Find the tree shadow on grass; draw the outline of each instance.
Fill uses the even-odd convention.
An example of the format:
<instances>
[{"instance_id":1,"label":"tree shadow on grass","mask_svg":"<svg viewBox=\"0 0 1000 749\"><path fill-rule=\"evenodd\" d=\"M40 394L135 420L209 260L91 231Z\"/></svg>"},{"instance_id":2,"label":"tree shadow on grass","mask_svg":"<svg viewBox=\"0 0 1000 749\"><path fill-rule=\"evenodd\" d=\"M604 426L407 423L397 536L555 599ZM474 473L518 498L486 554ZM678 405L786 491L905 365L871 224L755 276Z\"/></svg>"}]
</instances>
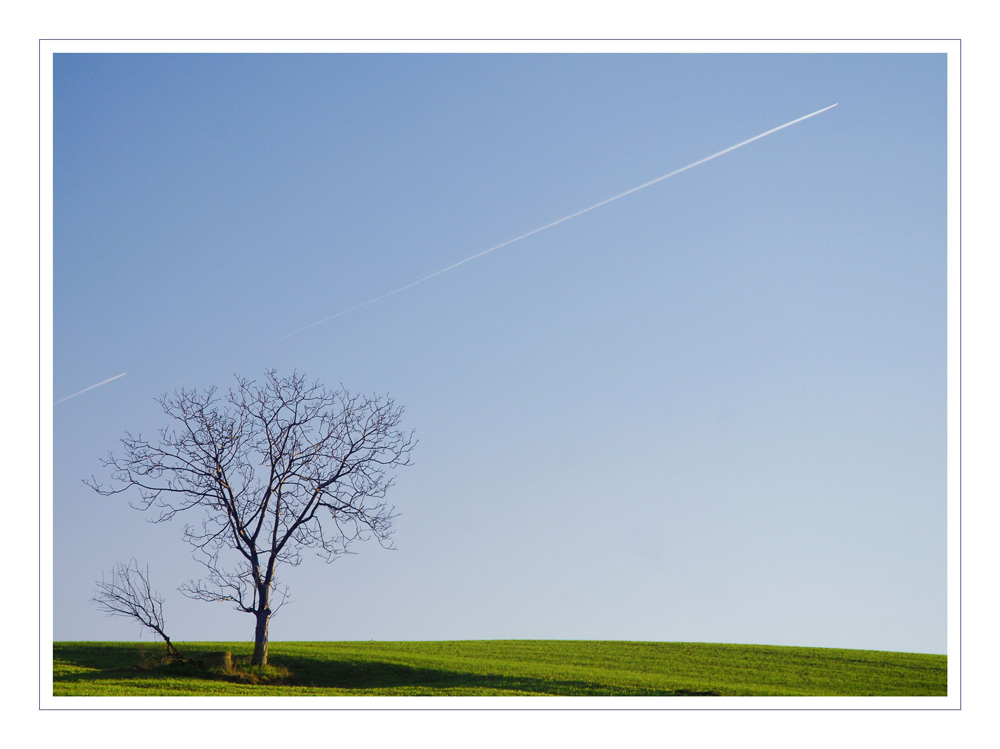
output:
<instances>
[{"instance_id":1,"label":"tree shadow on grass","mask_svg":"<svg viewBox=\"0 0 1000 749\"><path fill-rule=\"evenodd\" d=\"M597 685L581 681L562 681L496 674L481 674L415 667L379 661L336 661L281 657L271 659L271 665L287 668L291 675L281 680L284 686L363 694L391 693L471 695L492 693L550 695L608 694ZM63 656L62 662L88 670L54 674L54 684L85 684L89 682L114 681L120 685L131 677L143 682L147 690L151 680L175 680L240 682L239 674L200 670L196 663L140 663L107 665L92 657L73 662Z\"/></svg>"},{"instance_id":2,"label":"tree shadow on grass","mask_svg":"<svg viewBox=\"0 0 1000 749\"><path fill-rule=\"evenodd\" d=\"M155 649L155 646L115 643L89 643L77 645L70 643L55 643L53 650L54 662L65 663L78 668L107 670L105 669L127 668L137 662ZM158 648L157 652L163 651L163 648Z\"/></svg>"},{"instance_id":3,"label":"tree shadow on grass","mask_svg":"<svg viewBox=\"0 0 1000 749\"><path fill-rule=\"evenodd\" d=\"M196 662L183 660L167 655L163 648L125 647L117 645L80 648L61 648L56 651L54 659L53 684L96 682L111 680L127 682L130 677L145 681L162 679L195 678L206 676L204 669L199 669Z\"/></svg>"},{"instance_id":4,"label":"tree shadow on grass","mask_svg":"<svg viewBox=\"0 0 1000 749\"><path fill-rule=\"evenodd\" d=\"M582 681L555 680L502 674L482 674L442 669L424 668L389 662L368 660L342 660L336 661L282 656L272 661L286 667L292 672L294 681L297 685L317 688L364 692L381 691L444 692L450 694L471 694L497 692L516 694L572 694L601 693L595 690L596 685Z\"/></svg>"},{"instance_id":5,"label":"tree shadow on grass","mask_svg":"<svg viewBox=\"0 0 1000 749\"><path fill-rule=\"evenodd\" d=\"M280 680L283 685L358 694L407 694L484 695L629 696L680 696L717 694L680 689L674 691L648 688L636 685L604 684L597 682L428 668L376 660L355 659L333 660L281 654L271 657L271 665L288 669L289 676ZM106 646L60 647L55 652L57 663L86 670L53 674L56 685L114 680L120 684L130 675L145 682L144 690L149 690L149 679L182 679L222 681L239 681L239 675L215 673L199 669L195 663L161 662L147 655L156 651L110 643ZM239 664L244 658L233 658Z\"/></svg>"},{"instance_id":6,"label":"tree shadow on grass","mask_svg":"<svg viewBox=\"0 0 1000 749\"><path fill-rule=\"evenodd\" d=\"M654 690L637 686L608 685L597 682L462 671L415 667L403 664L372 660L323 660L283 655L273 659L275 663L285 666L294 674L294 682L298 685L316 688L364 692L401 691L417 694L426 692L453 695L499 694L512 695L606 696L625 695L631 696L713 694L708 692Z\"/></svg>"}]
</instances>

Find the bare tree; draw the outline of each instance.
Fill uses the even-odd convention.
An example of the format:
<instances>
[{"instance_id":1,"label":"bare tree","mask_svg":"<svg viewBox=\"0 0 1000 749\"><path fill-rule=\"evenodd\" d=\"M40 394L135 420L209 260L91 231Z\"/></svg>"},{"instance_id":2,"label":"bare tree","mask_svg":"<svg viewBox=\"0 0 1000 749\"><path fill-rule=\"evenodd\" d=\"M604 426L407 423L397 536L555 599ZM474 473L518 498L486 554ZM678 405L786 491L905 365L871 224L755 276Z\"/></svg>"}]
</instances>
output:
<instances>
[{"instance_id":1,"label":"bare tree","mask_svg":"<svg viewBox=\"0 0 1000 749\"><path fill-rule=\"evenodd\" d=\"M174 424L161 430L153 442L127 432L122 441L124 455L110 454L103 464L111 470L113 485L105 489L93 479L85 482L105 496L136 489L140 497L133 507L159 511L153 522L168 521L181 512L200 511L200 524L185 526L184 537L206 569L205 577L182 586L183 593L197 600L229 602L255 618L253 665L266 665L269 621L288 593L277 585L276 570L280 564L299 565L302 549L312 549L329 562L347 551L352 541L373 537L385 548L391 548L393 510L384 500L393 483L391 468L408 465L415 438L399 428L403 411L388 397L352 395L343 390L330 391L297 373L281 378L271 369L260 383L237 376L237 385L221 398L214 386L204 391L182 390L157 400ZM275 593L282 600L272 609Z\"/></svg>"},{"instance_id":2,"label":"bare tree","mask_svg":"<svg viewBox=\"0 0 1000 749\"><path fill-rule=\"evenodd\" d=\"M93 601L99 609L109 615L120 616L134 619L144 626L156 632L165 642L168 655L184 658L165 633L165 620L163 614L163 598L150 587L148 564L144 572L134 558L127 564L118 563L111 573L110 581L103 577L97 584L97 591Z\"/></svg>"}]
</instances>

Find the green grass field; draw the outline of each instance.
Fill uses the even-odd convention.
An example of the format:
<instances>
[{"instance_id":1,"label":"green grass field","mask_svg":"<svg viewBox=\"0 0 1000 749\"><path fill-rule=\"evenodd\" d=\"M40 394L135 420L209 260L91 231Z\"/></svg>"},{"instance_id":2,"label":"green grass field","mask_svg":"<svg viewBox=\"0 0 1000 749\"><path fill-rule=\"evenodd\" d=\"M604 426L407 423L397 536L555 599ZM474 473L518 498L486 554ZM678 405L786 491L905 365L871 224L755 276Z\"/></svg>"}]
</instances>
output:
<instances>
[{"instance_id":1,"label":"green grass field","mask_svg":"<svg viewBox=\"0 0 1000 749\"><path fill-rule=\"evenodd\" d=\"M521 640L515 641L373 642L271 642L268 668L262 672L243 666L253 649L247 643L178 643L180 650L192 660L212 651L231 650L236 667L233 673L200 669L192 663L161 664L162 647L157 644L96 642L54 643L54 695L123 696L194 695L198 696L381 695L503 695L636 696L721 695L812 696L947 695L947 656L835 649L686 643Z\"/></svg>"}]
</instances>

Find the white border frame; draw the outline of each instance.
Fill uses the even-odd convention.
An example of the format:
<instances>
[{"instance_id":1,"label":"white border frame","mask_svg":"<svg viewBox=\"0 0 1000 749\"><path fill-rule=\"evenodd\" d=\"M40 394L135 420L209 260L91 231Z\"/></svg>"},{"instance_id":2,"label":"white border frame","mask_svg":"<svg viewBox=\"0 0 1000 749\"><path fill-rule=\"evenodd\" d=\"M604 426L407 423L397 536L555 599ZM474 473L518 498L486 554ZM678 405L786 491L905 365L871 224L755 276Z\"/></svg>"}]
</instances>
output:
<instances>
[{"instance_id":1,"label":"white border frame","mask_svg":"<svg viewBox=\"0 0 1000 749\"><path fill-rule=\"evenodd\" d=\"M39 707L44 710L166 709L391 710L614 710L741 710L952 710L961 708L961 380L961 247L961 44L959 40L260 40L117 40L43 39L39 41L39 127L40 417ZM947 53L947 80L947 245L947 473L948 697L548 697L276 697L243 698L203 697L56 697L52 696L53 588L53 482L53 438L52 229L53 221L52 84L54 53L357 53L361 52L508 53L544 52L569 53Z\"/></svg>"}]
</instances>

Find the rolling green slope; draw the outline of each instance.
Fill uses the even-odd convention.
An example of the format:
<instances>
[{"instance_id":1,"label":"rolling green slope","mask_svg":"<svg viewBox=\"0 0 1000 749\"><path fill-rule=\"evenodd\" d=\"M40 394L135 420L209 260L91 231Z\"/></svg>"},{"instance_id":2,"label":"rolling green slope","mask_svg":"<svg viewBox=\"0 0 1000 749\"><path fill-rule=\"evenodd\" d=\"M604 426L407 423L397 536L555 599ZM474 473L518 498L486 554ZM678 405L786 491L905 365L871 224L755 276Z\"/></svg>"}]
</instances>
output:
<instances>
[{"instance_id":1,"label":"rolling green slope","mask_svg":"<svg viewBox=\"0 0 1000 749\"><path fill-rule=\"evenodd\" d=\"M251 648L247 643L178 643L180 650L195 661L211 651L232 650L236 673L200 669L192 663L161 664L162 647L155 644L91 642L54 644L54 695L140 695L354 695L501 695L640 696L716 695L820 696L945 695L947 686L947 656L835 649L690 643L516 640L508 641L358 642L271 642L269 667L261 671L239 665L248 661Z\"/></svg>"}]
</instances>

